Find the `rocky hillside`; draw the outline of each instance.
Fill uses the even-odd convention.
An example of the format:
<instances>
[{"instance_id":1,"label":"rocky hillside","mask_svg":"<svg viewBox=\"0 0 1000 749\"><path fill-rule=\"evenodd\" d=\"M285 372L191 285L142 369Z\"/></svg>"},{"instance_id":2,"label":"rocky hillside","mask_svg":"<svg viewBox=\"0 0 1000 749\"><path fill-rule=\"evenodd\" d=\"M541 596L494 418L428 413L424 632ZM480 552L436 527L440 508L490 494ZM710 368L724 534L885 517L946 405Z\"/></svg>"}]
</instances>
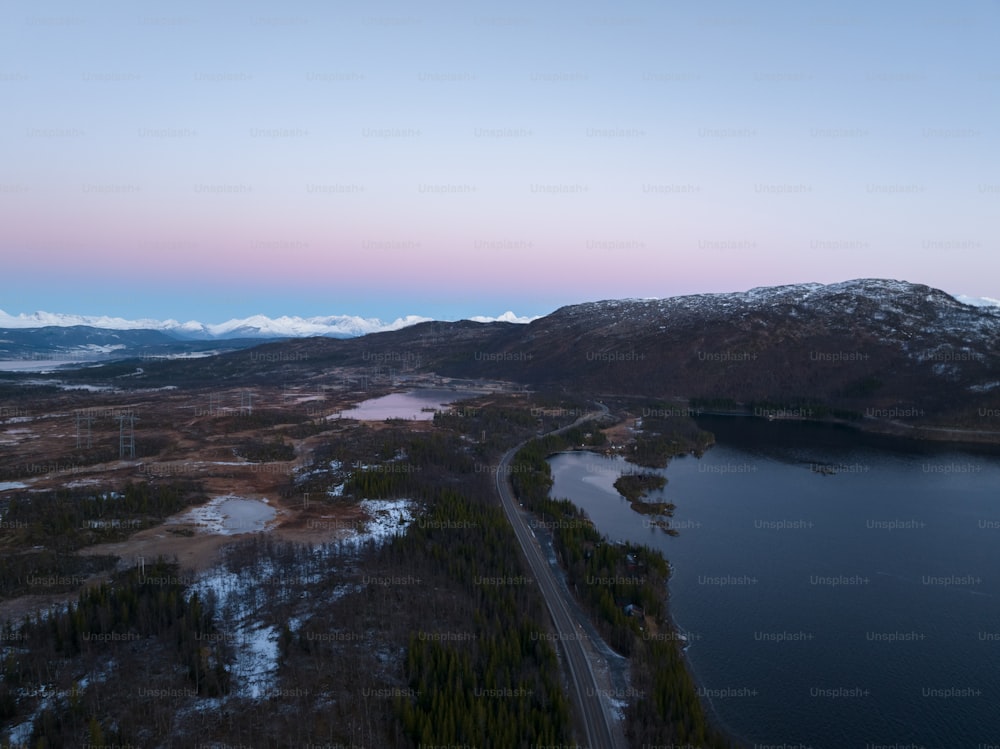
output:
<instances>
[{"instance_id":1,"label":"rocky hillside","mask_svg":"<svg viewBox=\"0 0 1000 749\"><path fill-rule=\"evenodd\" d=\"M925 286L887 280L861 280L829 285L810 284L756 289L743 293L688 296L657 300L604 301L565 307L516 331L518 335L495 336L473 350L456 349L448 359L429 363L448 375L507 377L532 383L568 384L591 391L752 402L791 406L813 403L862 414L918 422L1000 429L1000 419L990 415L1000 404L1000 308L969 306L940 291Z\"/></svg>"}]
</instances>

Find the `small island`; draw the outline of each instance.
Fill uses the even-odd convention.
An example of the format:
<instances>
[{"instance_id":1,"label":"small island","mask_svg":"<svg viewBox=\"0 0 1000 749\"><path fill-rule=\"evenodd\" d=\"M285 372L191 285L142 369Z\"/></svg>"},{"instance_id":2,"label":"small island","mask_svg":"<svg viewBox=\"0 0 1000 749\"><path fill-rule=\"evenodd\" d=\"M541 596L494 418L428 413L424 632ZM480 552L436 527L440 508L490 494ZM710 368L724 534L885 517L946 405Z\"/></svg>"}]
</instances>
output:
<instances>
[{"instance_id":1,"label":"small island","mask_svg":"<svg viewBox=\"0 0 1000 749\"><path fill-rule=\"evenodd\" d=\"M640 500L650 492L662 489L667 482L666 478L658 474L649 472L631 473L621 475L614 483L615 489L624 497L633 503Z\"/></svg>"},{"instance_id":2,"label":"small island","mask_svg":"<svg viewBox=\"0 0 1000 749\"><path fill-rule=\"evenodd\" d=\"M674 514L675 504L668 502L650 502L643 499L649 492L662 489L667 483L666 478L656 473L644 472L645 473L625 474L616 479L614 486L621 496L629 501L633 511L645 515L657 516L649 521L670 535L677 535L677 531L669 527L669 518Z\"/></svg>"}]
</instances>

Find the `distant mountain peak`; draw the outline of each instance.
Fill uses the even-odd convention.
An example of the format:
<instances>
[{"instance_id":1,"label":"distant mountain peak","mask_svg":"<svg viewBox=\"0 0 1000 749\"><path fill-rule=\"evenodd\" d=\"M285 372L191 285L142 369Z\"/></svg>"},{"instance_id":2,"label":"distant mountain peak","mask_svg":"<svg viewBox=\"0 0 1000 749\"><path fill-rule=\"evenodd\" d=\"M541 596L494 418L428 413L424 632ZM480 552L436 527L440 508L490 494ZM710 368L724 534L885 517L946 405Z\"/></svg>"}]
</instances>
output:
<instances>
[{"instance_id":1,"label":"distant mountain peak","mask_svg":"<svg viewBox=\"0 0 1000 749\"><path fill-rule=\"evenodd\" d=\"M987 297L971 297L963 295L956 295L954 298L958 301L969 306L980 307L1000 307L1000 300Z\"/></svg>"}]
</instances>

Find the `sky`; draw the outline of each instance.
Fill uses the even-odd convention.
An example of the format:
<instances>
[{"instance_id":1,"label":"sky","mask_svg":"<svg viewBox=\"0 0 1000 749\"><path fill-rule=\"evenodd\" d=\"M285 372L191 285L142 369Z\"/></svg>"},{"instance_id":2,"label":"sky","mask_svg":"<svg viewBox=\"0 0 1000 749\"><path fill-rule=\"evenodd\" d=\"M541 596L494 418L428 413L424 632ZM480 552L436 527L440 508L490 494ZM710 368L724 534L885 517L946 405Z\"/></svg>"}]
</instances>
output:
<instances>
[{"instance_id":1,"label":"sky","mask_svg":"<svg viewBox=\"0 0 1000 749\"><path fill-rule=\"evenodd\" d=\"M462 317L500 314L537 315L579 301L744 290L755 286L882 277L920 282L962 295L1000 297L1000 33L1000 2L663 2L252 2L32 2L0 2L0 308L8 313L53 312L214 322L256 314Z\"/></svg>"}]
</instances>

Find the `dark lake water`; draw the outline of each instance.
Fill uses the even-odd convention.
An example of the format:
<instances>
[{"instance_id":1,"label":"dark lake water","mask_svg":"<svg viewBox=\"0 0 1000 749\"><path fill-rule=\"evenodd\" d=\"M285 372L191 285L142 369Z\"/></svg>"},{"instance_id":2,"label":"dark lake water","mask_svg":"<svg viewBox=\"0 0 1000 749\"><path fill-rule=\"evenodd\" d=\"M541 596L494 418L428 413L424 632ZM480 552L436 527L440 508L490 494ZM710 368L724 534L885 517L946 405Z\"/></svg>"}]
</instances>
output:
<instances>
[{"instance_id":1,"label":"dark lake water","mask_svg":"<svg viewBox=\"0 0 1000 749\"><path fill-rule=\"evenodd\" d=\"M893 440L833 427L713 417L699 421L718 441L702 458L676 458L663 472L669 483L649 499L674 501L676 537L668 536L632 510L613 488L614 479L631 464L588 453L561 454L550 459L554 480L552 496L569 498L584 509L609 539L642 542L661 550L674 569L670 584L671 610L677 626L689 636L687 656L701 691L723 726L752 745L848 749L967 747L973 749L1000 747L1000 456L990 451Z\"/></svg>"}]
</instances>

